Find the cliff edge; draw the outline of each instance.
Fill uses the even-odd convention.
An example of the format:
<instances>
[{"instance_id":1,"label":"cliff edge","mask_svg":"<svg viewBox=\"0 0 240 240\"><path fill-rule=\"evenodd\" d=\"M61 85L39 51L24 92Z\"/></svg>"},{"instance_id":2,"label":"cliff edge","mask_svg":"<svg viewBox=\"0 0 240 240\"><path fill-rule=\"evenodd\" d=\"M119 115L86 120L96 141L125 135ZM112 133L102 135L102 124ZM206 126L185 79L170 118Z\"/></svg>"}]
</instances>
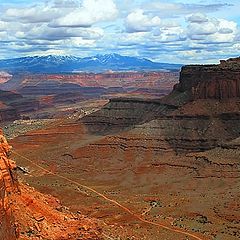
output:
<instances>
[{"instance_id":1,"label":"cliff edge","mask_svg":"<svg viewBox=\"0 0 240 240\"><path fill-rule=\"evenodd\" d=\"M12 171L16 166L14 162L9 159L9 155L11 148L3 134L2 130L0 128L0 220L1 218L0 227L0 239L9 240L11 240L16 239L17 235L16 233L15 222L13 214L13 210L11 204L12 198L12 194L14 194L15 190L15 186L14 186L16 182L14 180Z\"/></svg>"},{"instance_id":2,"label":"cliff edge","mask_svg":"<svg viewBox=\"0 0 240 240\"><path fill-rule=\"evenodd\" d=\"M182 71L181 69L179 84L175 85L175 91L184 92L188 92L190 96L193 100L200 99L227 99L236 98L240 97L240 57L236 58L231 58L227 60L220 60L220 64L216 65L189 65L182 67Z\"/></svg>"}]
</instances>

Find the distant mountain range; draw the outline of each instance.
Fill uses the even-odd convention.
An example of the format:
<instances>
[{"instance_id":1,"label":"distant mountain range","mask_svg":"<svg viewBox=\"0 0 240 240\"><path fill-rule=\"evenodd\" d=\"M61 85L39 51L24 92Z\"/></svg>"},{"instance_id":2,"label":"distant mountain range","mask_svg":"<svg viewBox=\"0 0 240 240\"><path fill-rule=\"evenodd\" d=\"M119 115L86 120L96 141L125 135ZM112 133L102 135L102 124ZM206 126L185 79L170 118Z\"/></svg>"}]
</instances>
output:
<instances>
[{"instance_id":1,"label":"distant mountain range","mask_svg":"<svg viewBox=\"0 0 240 240\"><path fill-rule=\"evenodd\" d=\"M72 56L60 56L56 55L40 56L26 57L0 60L0 71L5 71L13 73L18 72L45 73L58 73L81 72L95 72L118 71L178 71L182 65L178 64L162 63L154 62L150 60L143 58L124 56L117 54L107 54L105 55L97 55L93 57L89 57L83 58Z\"/></svg>"}]
</instances>

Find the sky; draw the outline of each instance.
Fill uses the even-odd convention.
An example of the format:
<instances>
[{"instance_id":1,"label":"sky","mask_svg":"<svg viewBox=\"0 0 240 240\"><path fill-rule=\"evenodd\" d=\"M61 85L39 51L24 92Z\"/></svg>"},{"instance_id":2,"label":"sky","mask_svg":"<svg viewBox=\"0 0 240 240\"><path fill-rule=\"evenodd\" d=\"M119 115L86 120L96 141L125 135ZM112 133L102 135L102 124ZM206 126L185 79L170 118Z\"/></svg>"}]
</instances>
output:
<instances>
[{"instance_id":1,"label":"sky","mask_svg":"<svg viewBox=\"0 0 240 240\"><path fill-rule=\"evenodd\" d=\"M117 53L122 55L142 57L161 62L178 63L215 63L222 59L240 56L240 0L187 0L183 1L171 0L46 0L0 0L0 59L27 56L56 54L61 55L73 55L81 57L92 56L99 54Z\"/></svg>"}]
</instances>

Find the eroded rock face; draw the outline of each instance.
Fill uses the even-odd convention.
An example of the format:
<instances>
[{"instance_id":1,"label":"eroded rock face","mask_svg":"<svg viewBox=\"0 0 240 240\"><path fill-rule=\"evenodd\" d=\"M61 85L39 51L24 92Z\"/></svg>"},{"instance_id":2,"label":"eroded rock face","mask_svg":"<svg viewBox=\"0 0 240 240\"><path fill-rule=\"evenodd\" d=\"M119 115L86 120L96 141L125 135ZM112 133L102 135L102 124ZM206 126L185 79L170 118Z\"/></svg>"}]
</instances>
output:
<instances>
[{"instance_id":1,"label":"eroded rock face","mask_svg":"<svg viewBox=\"0 0 240 240\"><path fill-rule=\"evenodd\" d=\"M180 80L179 84L174 89L183 92L188 91L192 99L225 99L236 98L240 97L240 58L236 58L234 59L230 59L225 61L221 61L220 65L192 65L184 66L180 74Z\"/></svg>"},{"instance_id":2,"label":"eroded rock face","mask_svg":"<svg viewBox=\"0 0 240 240\"><path fill-rule=\"evenodd\" d=\"M9 200L7 195L6 186L3 177L1 173L0 180L0 216L1 220L0 229L0 238L5 240L11 240L16 239L15 228L14 224L14 220L11 207L10 208Z\"/></svg>"},{"instance_id":3,"label":"eroded rock face","mask_svg":"<svg viewBox=\"0 0 240 240\"><path fill-rule=\"evenodd\" d=\"M107 134L133 128L136 124L142 124L146 122L156 118L176 109L175 106L163 104L158 100L151 100L124 98L114 98L116 99L111 99L109 103L105 105L102 109L87 116L81 120L88 128L90 132L97 134Z\"/></svg>"},{"instance_id":4,"label":"eroded rock face","mask_svg":"<svg viewBox=\"0 0 240 240\"><path fill-rule=\"evenodd\" d=\"M179 72L151 72L147 73L143 72L116 72L112 73L101 73L97 74L91 73L65 74L31 74L29 75L25 74L14 75L12 79L6 83L1 86L3 90L18 90L25 87L41 85L41 83L46 82L58 84L75 84L84 87L107 88L114 88L118 87L127 88L146 88L157 89L162 88L171 90L173 84L177 82L179 76Z\"/></svg>"},{"instance_id":5,"label":"eroded rock face","mask_svg":"<svg viewBox=\"0 0 240 240\"><path fill-rule=\"evenodd\" d=\"M10 147L1 132L0 134L0 220L1 218L0 225L0 239L12 240L16 239L15 223L13 215L13 211L11 203L11 195L14 191L14 181L11 172L11 170L13 167L12 161L8 159L8 153L10 149Z\"/></svg>"},{"instance_id":6,"label":"eroded rock face","mask_svg":"<svg viewBox=\"0 0 240 240\"><path fill-rule=\"evenodd\" d=\"M125 148L144 149L147 151L164 152L173 151L177 152L196 151L204 151L215 147L224 142L238 137L240 133L240 115L238 112L240 108L240 102L230 102L222 103L221 107L217 105L217 100L198 100L185 105L184 107L177 109L170 105L164 105L159 102L121 99L115 99L100 110L82 119L85 125L91 133L104 135L122 132L131 130L127 136L118 138L116 137L109 142L113 143L117 142Z\"/></svg>"}]
</instances>

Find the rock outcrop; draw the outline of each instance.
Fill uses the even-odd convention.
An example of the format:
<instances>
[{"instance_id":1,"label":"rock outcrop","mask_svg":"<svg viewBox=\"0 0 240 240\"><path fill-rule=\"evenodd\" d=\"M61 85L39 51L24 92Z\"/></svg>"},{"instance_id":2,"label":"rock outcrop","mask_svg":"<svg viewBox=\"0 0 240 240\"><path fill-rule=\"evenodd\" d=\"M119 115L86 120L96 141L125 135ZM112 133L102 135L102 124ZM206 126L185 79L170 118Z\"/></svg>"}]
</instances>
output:
<instances>
[{"instance_id":1,"label":"rock outcrop","mask_svg":"<svg viewBox=\"0 0 240 240\"><path fill-rule=\"evenodd\" d=\"M0 225L0 238L6 240L12 240L16 239L15 227L14 222L14 218L12 212L11 206L8 198L7 193L5 182L3 177L1 173L0 180L0 216L1 220Z\"/></svg>"},{"instance_id":2,"label":"rock outcrop","mask_svg":"<svg viewBox=\"0 0 240 240\"><path fill-rule=\"evenodd\" d=\"M13 161L9 160L8 158L9 152L11 148L8 144L5 138L2 134L2 130L0 133L0 220L1 218L0 225L0 239L8 240L12 240L16 239L17 235L16 234L15 223L13 213L13 209L11 203L12 198L11 194L13 194L15 190L14 189L14 181L12 173L12 169L16 167Z\"/></svg>"},{"instance_id":3,"label":"rock outcrop","mask_svg":"<svg viewBox=\"0 0 240 240\"><path fill-rule=\"evenodd\" d=\"M234 58L225 61L221 60L220 64L216 65L189 65L182 67L179 84L175 85L175 90L182 92L188 92L191 99L223 99L240 98L240 58Z\"/></svg>"}]
</instances>

